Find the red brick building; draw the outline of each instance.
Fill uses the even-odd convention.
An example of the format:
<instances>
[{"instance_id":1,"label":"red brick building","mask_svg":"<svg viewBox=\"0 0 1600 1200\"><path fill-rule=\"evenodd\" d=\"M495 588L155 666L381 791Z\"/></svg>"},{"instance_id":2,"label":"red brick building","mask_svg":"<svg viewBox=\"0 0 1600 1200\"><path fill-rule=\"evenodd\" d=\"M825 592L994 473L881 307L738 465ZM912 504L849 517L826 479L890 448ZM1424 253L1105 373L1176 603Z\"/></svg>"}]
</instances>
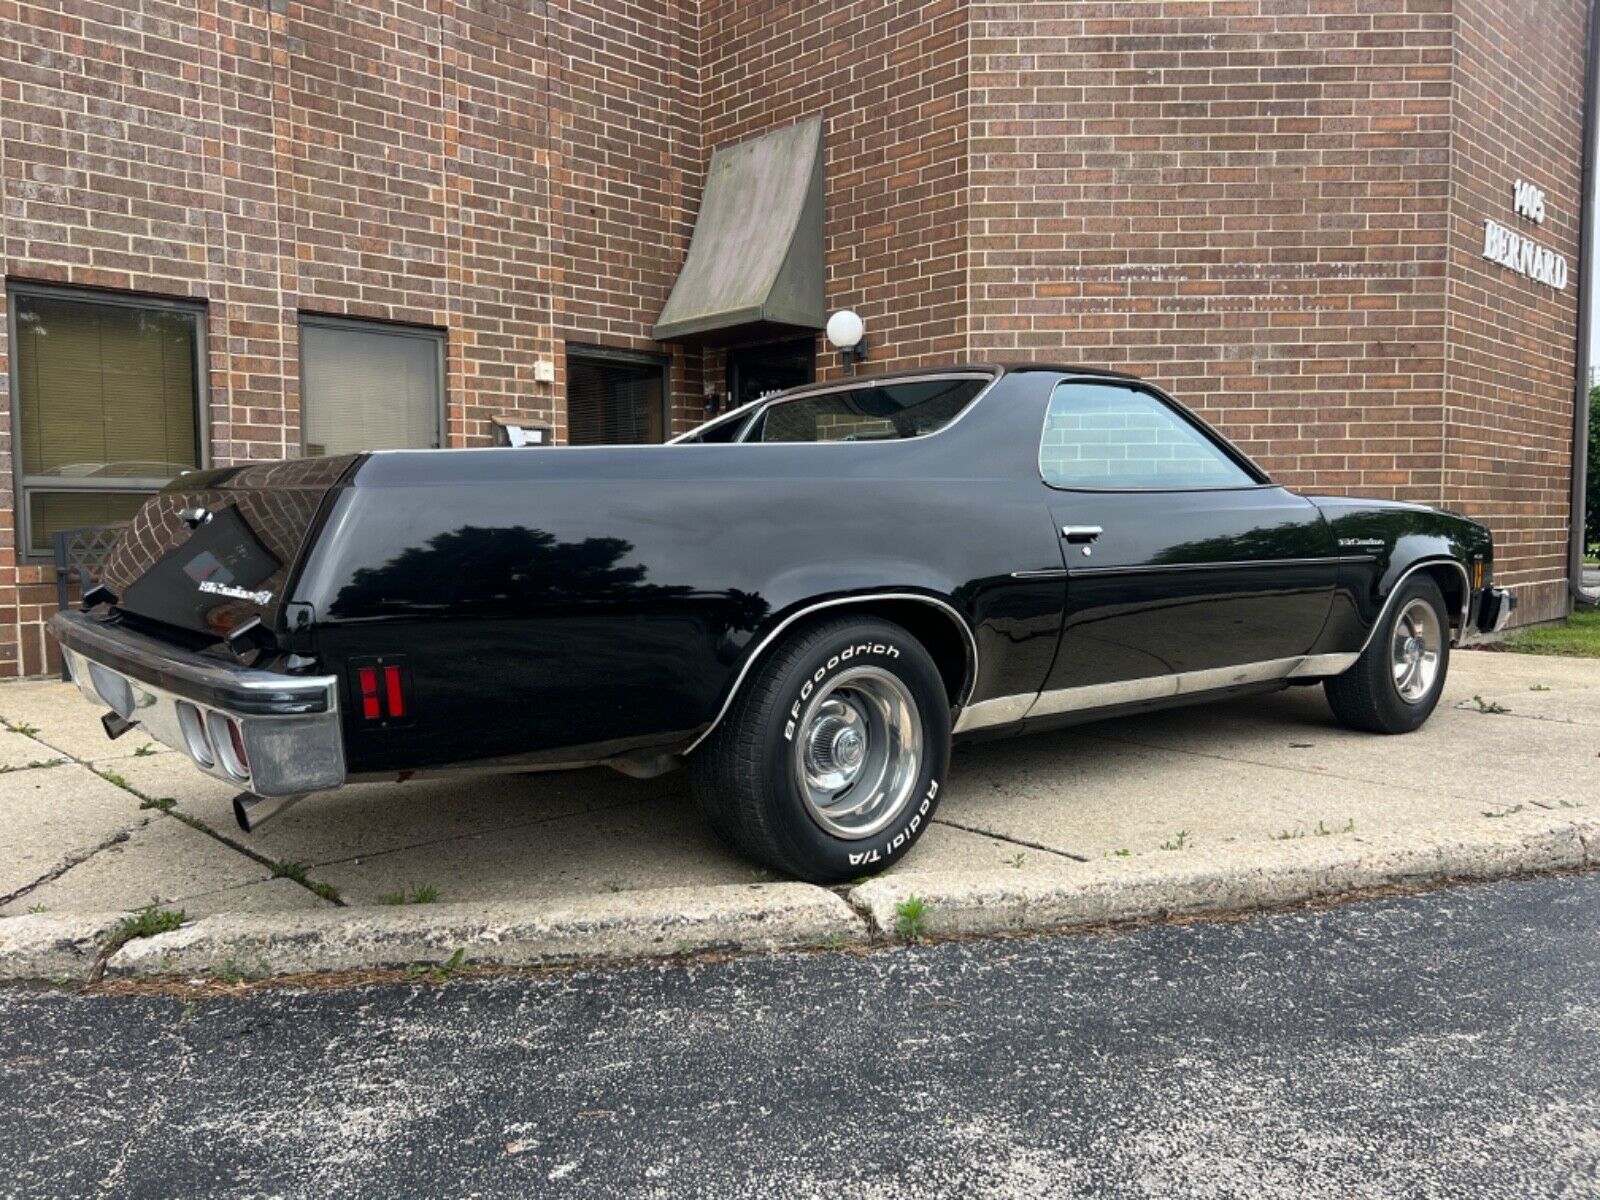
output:
<instances>
[{"instance_id":1,"label":"red brick building","mask_svg":"<svg viewBox=\"0 0 1600 1200\"><path fill-rule=\"evenodd\" d=\"M112 520L176 469L383 444L488 444L498 418L549 425L557 440L655 439L703 419L710 403L840 368L816 333L754 325L693 342L652 337L688 253L713 151L820 118L825 308L854 307L866 320L870 371L967 358L1066 360L1131 369L1168 386L1291 485L1411 498L1459 509L1491 524L1524 621L1566 613L1587 7L1583 0L829 0L318 0L0 0L0 254L6 323L0 346L0 674L40 674L51 662L39 621L55 606L52 532Z\"/></svg>"}]
</instances>

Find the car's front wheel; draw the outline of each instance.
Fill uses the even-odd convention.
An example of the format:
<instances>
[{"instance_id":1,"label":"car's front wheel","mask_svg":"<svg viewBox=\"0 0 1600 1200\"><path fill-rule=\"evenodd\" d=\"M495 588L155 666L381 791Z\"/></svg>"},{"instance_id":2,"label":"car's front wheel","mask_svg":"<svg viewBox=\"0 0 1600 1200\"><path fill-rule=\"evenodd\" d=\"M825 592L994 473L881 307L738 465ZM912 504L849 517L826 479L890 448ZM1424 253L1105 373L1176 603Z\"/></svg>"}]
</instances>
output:
<instances>
[{"instance_id":1,"label":"car's front wheel","mask_svg":"<svg viewBox=\"0 0 1600 1200\"><path fill-rule=\"evenodd\" d=\"M926 650L905 629L881 619L843 617L817 622L788 637L764 656L711 737L691 757L695 801L716 829L744 854L787 874L815 883L832 883L880 871L903 856L925 831L938 801L949 759L950 712L940 673Z\"/></svg>"},{"instance_id":2,"label":"car's front wheel","mask_svg":"<svg viewBox=\"0 0 1600 1200\"><path fill-rule=\"evenodd\" d=\"M1421 726L1433 712L1442 692L1449 664L1450 630L1447 606L1436 580L1420 571L1403 582L1384 613L1381 624L1356 663L1343 674L1325 681L1325 692L1336 719L1351 728L1380 733L1407 733Z\"/></svg>"}]
</instances>

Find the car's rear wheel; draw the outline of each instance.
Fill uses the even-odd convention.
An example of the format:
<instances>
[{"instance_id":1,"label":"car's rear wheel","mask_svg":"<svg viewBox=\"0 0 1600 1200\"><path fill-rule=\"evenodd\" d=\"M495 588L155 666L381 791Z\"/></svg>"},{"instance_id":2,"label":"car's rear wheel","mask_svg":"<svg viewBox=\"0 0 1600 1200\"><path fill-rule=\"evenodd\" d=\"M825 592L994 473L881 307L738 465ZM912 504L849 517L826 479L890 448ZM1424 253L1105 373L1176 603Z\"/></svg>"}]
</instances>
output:
<instances>
[{"instance_id":1,"label":"car's rear wheel","mask_svg":"<svg viewBox=\"0 0 1600 1200\"><path fill-rule=\"evenodd\" d=\"M1404 733L1420 727L1434 710L1442 692L1449 664L1450 636L1448 609L1436 580L1420 571L1404 581L1384 613L1383 622L1356 663L1342 675L1325 681L1326 696L1337 720L1350 727L1371 732Z\"/></svg>"},{"instance_id":2,"label":"car's rear wheel","mask_svg":"<svg viewBox=\"0 0 1600 1200\"><path fill-rule=\"evenodd\" d=\"M880 619L841 617L814 623L789 636L763 657L712 736L690 757L696 803L719 833L744 854L787 874L813 882L830 883L878 872L905 855L926 829L936 807L949 758L950 706L938 669L925 649L902 627Z\"/></svg>"}]
</instances>

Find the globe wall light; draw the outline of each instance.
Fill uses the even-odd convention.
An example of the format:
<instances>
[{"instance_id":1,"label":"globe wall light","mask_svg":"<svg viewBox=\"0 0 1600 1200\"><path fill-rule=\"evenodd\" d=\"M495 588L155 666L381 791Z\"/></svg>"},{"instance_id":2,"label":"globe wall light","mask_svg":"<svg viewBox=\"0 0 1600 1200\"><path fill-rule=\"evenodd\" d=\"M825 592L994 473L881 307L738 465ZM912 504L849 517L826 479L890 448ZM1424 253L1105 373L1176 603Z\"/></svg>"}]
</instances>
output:
<instances>
[{"instance_id":1,"label":"globe wall light","mask_svg":"<svg viewBox=\"0 0 1600 1200\"><path fill-rule=\"evenodd\" d=\"M854 364L867 358L867 344L864 337L864 324L861 317L853 310L846 309L835 312L828 320L826 330L828 341L840 352L848 373L854 374Z\"/></svg>"}]
</instances>

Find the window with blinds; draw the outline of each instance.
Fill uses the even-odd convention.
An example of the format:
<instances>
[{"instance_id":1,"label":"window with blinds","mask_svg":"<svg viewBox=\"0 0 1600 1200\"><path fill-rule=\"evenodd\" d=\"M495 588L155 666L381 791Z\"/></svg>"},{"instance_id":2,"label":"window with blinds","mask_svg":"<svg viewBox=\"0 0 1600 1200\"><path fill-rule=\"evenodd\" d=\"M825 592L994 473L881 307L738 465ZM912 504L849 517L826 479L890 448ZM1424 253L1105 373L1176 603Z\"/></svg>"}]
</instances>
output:
<instances>
[{"instance_id":1,"label":"window with blinds","mask_svg":"<svg viewBox=\"0 0 1600 1200\"><path fill-rule=\"evenodd\" d=\"M311 457L383 449L434 448L441 445L443 335L436 331L301 316L300 321L302 422L305 453Z\"/></svg>"},{"instance_id":2,"label":"window with blinds","mask_svg":"<svg viewBox=\"0 0 1600 1200\"><path fill-rule=\"evenodd\" d=\"M667 359L601 349L568 346L566 351L567 373L567 440L570 445L658 443L666 440L668 428L667 405Z\"/></svg>"},{"instance_id":3,"label":"window with blinds","mask_svg":"<svg viewBox=\"0 0 1600 1200\"><path fill-rule=\"evenodd\" d=\"M202 312L195 306L19 288L12 290L15 440L14 453L25 556L36 560L50 557L55 532L128 520L148 496L173 477L201 465Z\"/></svg>"}]
</instances>

